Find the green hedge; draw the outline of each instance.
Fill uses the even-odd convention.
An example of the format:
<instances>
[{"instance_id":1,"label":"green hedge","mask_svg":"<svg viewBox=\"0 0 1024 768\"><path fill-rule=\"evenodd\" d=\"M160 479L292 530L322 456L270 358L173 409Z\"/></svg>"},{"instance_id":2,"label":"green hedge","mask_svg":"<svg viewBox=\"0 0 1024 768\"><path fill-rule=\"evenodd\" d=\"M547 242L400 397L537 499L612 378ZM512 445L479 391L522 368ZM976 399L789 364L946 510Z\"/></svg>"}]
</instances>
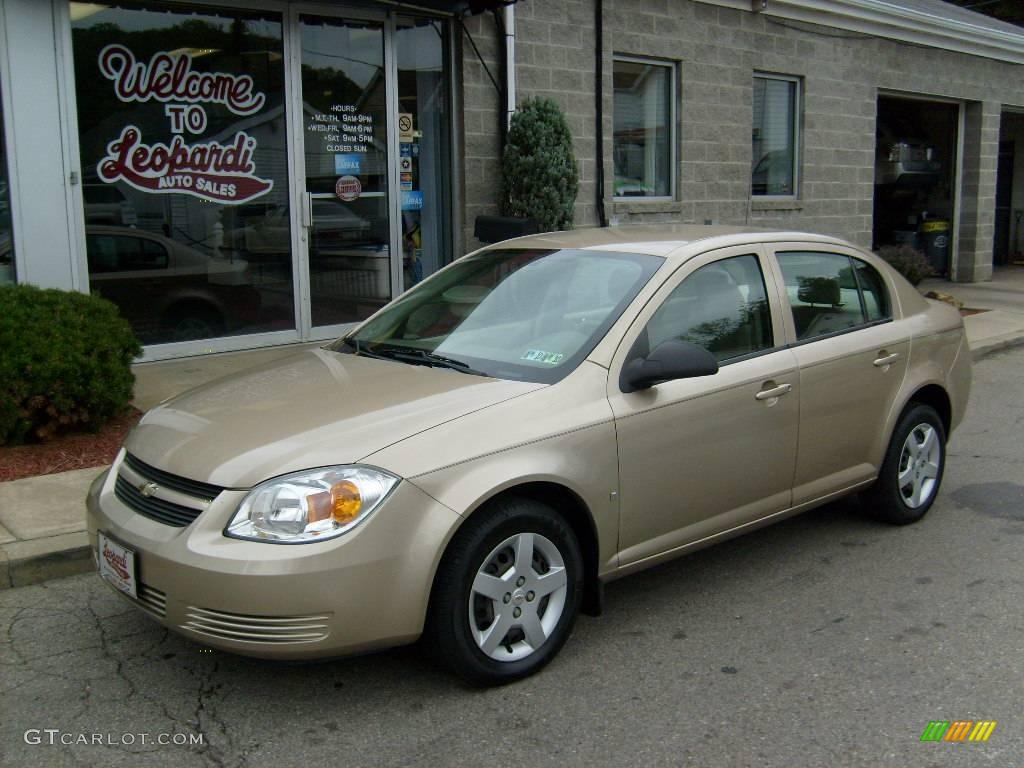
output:
<instances>
[{"instance_id":1,"label":"green hedge","mask_svg":"<svg viewBox=\"0 0 1024 768\"><path fill-rule=\"evenodd\" d=\"M578 167L573 148L572 135L565 117L557 103L547 98L526 99L513 115L502 160L503 211L506 216L532 218L539 223L541 231L572 229L574 209L578 188Z\"/></svg>"},{"instance_id":2,"label":"green hedge","mask_svg":"<svg viewBox=\"0 0 1024 768\"><path fill-rule=\"evenodd\" d=\"M27 285L0 285L0 445L48 439L61 432L76 429L96 430L127 407L131 399L134 381L130 363L142 350L128 323L121 318L115 305L101 298L75 292L38 288Z\"/></svg>"}]
</instances>

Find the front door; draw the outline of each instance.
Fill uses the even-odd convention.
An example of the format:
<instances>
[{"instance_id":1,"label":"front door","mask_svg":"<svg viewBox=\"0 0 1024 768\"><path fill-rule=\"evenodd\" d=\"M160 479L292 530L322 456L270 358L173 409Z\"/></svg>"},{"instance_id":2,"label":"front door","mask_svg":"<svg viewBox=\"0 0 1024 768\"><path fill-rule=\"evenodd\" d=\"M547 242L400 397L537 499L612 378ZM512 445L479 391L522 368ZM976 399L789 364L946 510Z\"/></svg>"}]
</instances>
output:
<instances>
[{"instance_id":1,"label":"front door","mask_svg":"<svg viewBox=\"0 0 1024 768\"><path fill-rule=\"evenodd\" d=\"M384 305L392 296L391 251L393 246L388 96L389 86L385 56L385 21L298 14L299 57L301 64L301 131L304 161L299 254L306 271L303 282L308 290L308 325L315 331L361 320Z\"/></svg>"},{"instance_id":2,"label":"front door","mask_svg":"<svg viewBox=\"0 0 1024 768\"><path fill-rule=\"evenodd\" d=\"M335 16L297 11L293 14L302 112L293 121L301 138L299 206L301 217L297 249L300 255L300 285L305 293L303 326L311 339L336 335L345 325L365 319L392 298L451 260L448 212L449 120L445 58L447 26L435 18L342 12Z\"/></svg>"},{"instance_id":3,"label":"front door","mask_svg":"<svg viewBox=\"0 0 1024 768\"><path fill-rule=\"evenodd\" d=\"M671 278L639 318L617 354L609 379L609 399L615 416L620 466L620 565L629 565L782 511L790 507L799 418L799 374L793 352L785 346L779 302L756 247L714 251L687 264ZM634 351L642 356L670 338L705 346L719 359L720 370L714 375L666 382L643 391L622 393L617 376Z\"/></svg>"}]
</instances>

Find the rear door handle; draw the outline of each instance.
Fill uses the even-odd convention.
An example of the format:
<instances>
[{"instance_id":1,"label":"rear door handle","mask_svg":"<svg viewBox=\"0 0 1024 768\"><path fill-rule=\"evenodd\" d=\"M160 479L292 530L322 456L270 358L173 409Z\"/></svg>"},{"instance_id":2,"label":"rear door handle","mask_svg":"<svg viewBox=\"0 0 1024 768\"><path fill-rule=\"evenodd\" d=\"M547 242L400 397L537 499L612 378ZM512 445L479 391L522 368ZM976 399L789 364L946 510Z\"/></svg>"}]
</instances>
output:
<instances>
[{"instance_id":1,"label":"rear door handle","mask_svg":"<svg viewBox=\"0 0 1024 768\"><path fill-rule=\"evenodd\" d=\"M776 386L771 386L770 388L761 390L754 396L757 400L762 401L777 398L790 392L792 388L791 384L786 383ZM775 382L767 382L765 386L773 385Z\"/></svg>"},{"instance_id":2,"label":"rear door handle","mask_svg":"<svg viewBox=\"0 0 1024 768\"><path fill-rule=\"evenodd\" d=\"M892 364L900 357L900 353L885 354L884 350L878 354L882 355L873 361L873 365L876 367L886 367Z\"/></svg>"}]
</instances>

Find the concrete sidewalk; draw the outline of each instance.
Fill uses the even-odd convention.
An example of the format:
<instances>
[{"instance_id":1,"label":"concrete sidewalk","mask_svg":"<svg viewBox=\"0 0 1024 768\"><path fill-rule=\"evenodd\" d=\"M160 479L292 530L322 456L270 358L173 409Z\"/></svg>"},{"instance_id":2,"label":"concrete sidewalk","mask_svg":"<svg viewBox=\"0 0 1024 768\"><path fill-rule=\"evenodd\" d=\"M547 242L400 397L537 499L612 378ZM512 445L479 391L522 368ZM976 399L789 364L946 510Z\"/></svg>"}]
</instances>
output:
<instances>
[{"instance_id":1,"label":"concrete sidewalk","mask_svg":"<svg viewBox=\"0 0 1024 768\"><path fill-rule=\"evenodd\" d=\"M0 589L83 572L93 568L92 557L87 546L84 517L84 499L90 483L105 468L97 467L0 483ZM993 282L961 284L929 279L918 286L923 294L932 290L951 294L971 309L986 310L964 317L967 335L974 359L1024 342L1024 267L997 268ZM286 356L311 345L307 344L136 365L135 405L145 411L172 395L227 374Z\"/></svg>"}]
</instances>

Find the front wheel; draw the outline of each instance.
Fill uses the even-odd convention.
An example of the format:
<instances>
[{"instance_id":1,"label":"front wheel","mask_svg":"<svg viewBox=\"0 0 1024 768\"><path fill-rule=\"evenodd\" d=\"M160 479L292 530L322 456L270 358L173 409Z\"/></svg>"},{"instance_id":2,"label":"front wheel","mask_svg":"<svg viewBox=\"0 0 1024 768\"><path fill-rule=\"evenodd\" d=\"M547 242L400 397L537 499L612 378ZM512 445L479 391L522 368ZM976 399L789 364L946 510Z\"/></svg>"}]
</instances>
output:
<instances>
[{"instance_id":1,"label":"front wheel","mask_svg":"<svg viewBox=\"0 0 1024 768\"><path fill-rule=\"evenodd\" d=\"M942 421L934 409L927 405L915 403L904 412L895 429L877 481L865 495L865 511L872 517L891 524L905 525L921 519L930 508L938 493L944 471L946 444L946 435Z\"/></svg>"},{"instance_id":2,"label":"front wheel","mask_svg":"<svg viewBox=\"0 0 1024 768\"><path fill-rule=\"evenodd\" d=\"M538 671L556 655L568 637L578 611L582 589L583 568L579 545L571 528L558 513L547 506L528 499L504 499L476 513L456 535L437 573L427 633L442 661L455 672L474 684L493 685L515 681Z\"/></svg>"}]
</instances>

